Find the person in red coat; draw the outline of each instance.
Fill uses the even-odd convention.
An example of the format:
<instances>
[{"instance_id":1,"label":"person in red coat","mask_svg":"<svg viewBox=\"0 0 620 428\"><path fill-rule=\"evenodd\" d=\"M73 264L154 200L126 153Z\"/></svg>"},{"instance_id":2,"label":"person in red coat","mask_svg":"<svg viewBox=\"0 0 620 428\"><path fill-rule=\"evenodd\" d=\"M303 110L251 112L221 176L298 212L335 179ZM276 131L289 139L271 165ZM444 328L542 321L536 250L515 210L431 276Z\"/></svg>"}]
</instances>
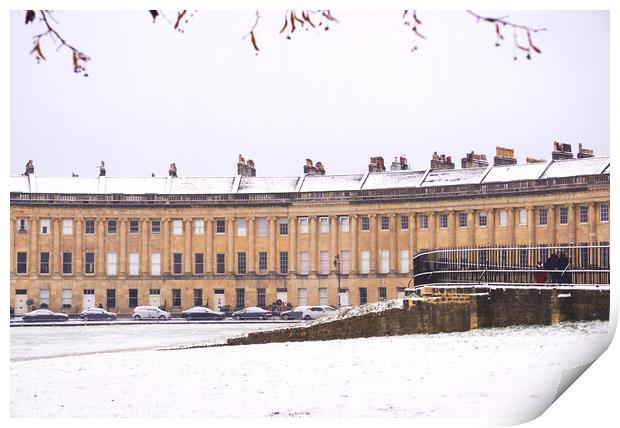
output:
<instances>
[{"instance_id":1,"label":"person in red coat","mask_svg":"<svg viewBox=\"0 0 620 428\"><path fill-rule=\"evenodd\" d=\"M537 283L541 284L546 282L547 274L547 273L542 271L543 265L542 261L538 261L536 266L539 271L534 272L534 277Z\"/></svg>"}]
</instances>

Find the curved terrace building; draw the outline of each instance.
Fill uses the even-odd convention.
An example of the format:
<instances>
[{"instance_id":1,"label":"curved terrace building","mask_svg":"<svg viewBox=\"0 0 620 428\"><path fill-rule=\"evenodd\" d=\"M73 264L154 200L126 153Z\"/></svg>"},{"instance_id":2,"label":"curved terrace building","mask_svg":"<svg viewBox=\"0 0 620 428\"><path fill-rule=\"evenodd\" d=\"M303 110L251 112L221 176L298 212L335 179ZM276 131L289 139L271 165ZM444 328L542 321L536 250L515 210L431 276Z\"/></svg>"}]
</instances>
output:
<instances>
[{"instance_id":1,"label":"curved terrace building","mask_svg":"<svg viewBox=\"0 0 620 428\"><path fill-rule=\"evenodd\" d=\"M387 171L372 162L369 172L345 175L325 175L323 167L307 166L302 177L256 177L253 163L240 175L229 177L176 177L176 166L168 177L109 177L104 174L97 178L36 176L32 170L10 179L11 304L17 314L44 303L53 310L72 313L98 304L125 315L136 305L163 305L174 313L195 305L221 307L268 306L277 299L294 304L338 304L338 284L340 280L340 304L356 304L399 297L412 276L412 257L416 252L439 247L609 242L609 157L600 157L521 164L478 166L487 159L469 159L478 164L462 169L435 169L447 160L434 157L434 169Z\"/></svg>"}]
</instances>

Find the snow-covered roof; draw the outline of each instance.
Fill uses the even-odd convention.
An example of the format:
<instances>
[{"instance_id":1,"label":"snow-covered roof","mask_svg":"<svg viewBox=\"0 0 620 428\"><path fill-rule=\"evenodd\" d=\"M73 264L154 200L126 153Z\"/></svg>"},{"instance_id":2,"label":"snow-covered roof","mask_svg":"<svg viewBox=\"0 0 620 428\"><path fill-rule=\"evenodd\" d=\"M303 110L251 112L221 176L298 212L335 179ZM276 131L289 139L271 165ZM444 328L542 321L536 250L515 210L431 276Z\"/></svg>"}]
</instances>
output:
<instances>
[{"instance_id":1,"label":"snow-covered roof","mask_svg":"<svg viewBox=\"0 0 620 428\"><path fill-rule=\"evenodd\" d=\"M589 158L566 160L562 160L554 161L540 178L543 179L575 176L582 175L592 175L601 174L607 167L610 163L610 157L593 157Z\"/></svg>"},{"instance_id":2,"label":"snow-covered roof","mask_svg":"<svg viewBox=\"0 0 620 428\"><path fill-rule=\"evenodd\" d=\"M233 193L233 186L235 179L234 177L176 177L174 178L168 178L171 182L171 187L169 193L174 194L220 194Z\"/></svg>"},{"instance_id":3,"label":"snow-covered roof","mask_svg":"<svg viewBox=\"0 0 620 428\"><path fill-rule=\"evenodd\" d=\"M395 171L376 173L370 173L364 183L362 188L363 190L376 189L402 188L413 187L419 187L427 171L416 171L408 170L406 171Z\"/></svg>"},{"instance_id":4,"label":"snow-covered roof","mask_svg":"<svg viewBox=\"0 0 620 428\"><path fill-rule=\"evenodd\" d=\"M431 170L421 185L424 187L433 186L459 185L466 184L475 184L480 183L482 179L483 179L488 168L468 168L466 169L442 170Z\"/></svg>"},{"instance_id":5,"label":"snow-covered roof","mask_svg":"<svg viewBox=\"0 0 620 428\"><path fill-rule=\"evenodd\" d=\"M310 175L306 176L301 188L301 192L313 192L336 191L359 190L361 186L361 181L364 175L365 174L351 174L347 175L315 175L317 176Z\"/></svg>"},{"instance_id":6,"label":"snow-covered roof","mask_svg":"<svg viewBox=\"0 0 620 428\"><path fill-rule=\"evenodd\" d=\"M598 157L528 164L469 169L377 172L362 174L286 177L90 177L40 177L35 175L10 177L10 192L22 193L95 194L180 194L283 193L345 191L408 188L516 181L589 175L607 174L610 170L610 157Z\"/></svg>"},{"instance_id":7,"label":"snow-covered roof","mask_svg":"<svg viewBox=\"0 0 620 428\"><path fill-rule=\"evenodd\" d=\"M241 177L239 186L238 193L291 193L295 192L298 183L301 177Z\"/></svg>"},{"instance_id":8,"label":"snow-covered roof","mask_svg":"<svg viewBox=\"0 0 620 428\"><path fill-rule=\"evenodd\" d=\"M534 163L517 165L497 166L492 167L483 181L484 183L499 182L522 180L533 180L538 179L548 166L550 162L542 162L540 163Z\"/></svg>"}]
</instances>

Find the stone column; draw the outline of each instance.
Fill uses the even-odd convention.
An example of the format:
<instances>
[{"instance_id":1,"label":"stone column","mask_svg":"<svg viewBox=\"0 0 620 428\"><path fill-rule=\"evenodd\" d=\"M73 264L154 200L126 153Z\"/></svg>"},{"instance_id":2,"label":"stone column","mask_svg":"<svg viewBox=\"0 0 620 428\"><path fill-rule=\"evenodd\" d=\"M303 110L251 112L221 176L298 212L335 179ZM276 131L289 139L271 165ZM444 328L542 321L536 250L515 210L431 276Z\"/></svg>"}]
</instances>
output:
<instances>
[{"instance_id":1,"label":"stone column","mask_svg":"<svg viewBox=\"0 0 620 428\"><path fill-rule=\"evenodd\" d=\"M570 243L576 243L576 230L577 220L575 214L575 204L568 204L568 238Z\"/></svg>"},{"instance_id":2,"label":"stone column","mask_svg":"<svg viewBox=\"0 0 620 428\"><path fill-rule=\"evenodd\" d=\"M468 246L472 248L476 246L476 242L475 237L476 233L475 214L474 210L469 209L471 210L467 210L467 222L468 242Z\"/></svg>"},{"instance_id":3,"label":"stone column","mask_svg":"<svg viewBox=\"0 0 620 428\"><path fill-rule=\"evenodd\" d=\"M312 216L309 218L310 226L310 272L316 274L318 271L318 237L317 216Z\"/></svg>"},{"instance_id":4,"label":"stone column","mask_svg":"<svg viewBox=\"0 0 620 428\"><path fill-rule=\"evenodd\" d=\"M394 273L398 272L398 268L397 263L399 259L398 252L397 229L396 214L390 214L389 218L390 238L390 245L389 266L390 272Z\"/></svg>"},{"instance_id":5,"label":"stone column","mask_svg":"<svg viewBox=\"0 0 620 428\"><path fill-rule=\"evenodd\" d=\"M410 272L412 269L412 265L411 261L413 257L417 251L417 221L416 214L409 214L409 252L410 268Z\"/></svg>"},{"instance_id":6,"label":"stone column","mask_svg":"<svg viewBox=\"0 0 620 428\"><path fill-rule=\"evenodd\" d=\"M492 246L495 245L495 210L491 208L487 210L487 220L488 240L488 244Z\"/></svg>"},{"instance_id":7,"label":"stone column","mask_svg":"<svg viewBox=\"0 0 620 428\"><path fill-rule=\"evenodd\" d=\"M268 217L269 225L269 237L268 272L273 273L277 272L276 265L276 217Z\"/></svg>"},{"instance_id":8,"label":"stone column","mask_svg":"<svg viewBox=\"0 0 620 428\"><path fill-rule=\"evenodd\" d=\"M97 276L105 275L105 253L106 249L105 244L105 219L103 218L96 219L97 225L97 236L96 234L97 247L96 264L95 271Z\"/></svg>"},{"instance_id":9,"label":"stone column","mask_svg":"<svg viewBox=\"0 0 620 428\"><path fill-rule=\"evenodd\" d=\"M597 235L597 226L596 205L593 201L588 206L588 238L590 243L598 242Z\"/></svg>"},{"instance_id":10,"label":"stone column","mask_svg":"<svg viewBox=\"0 0 620 428\"><path fill-rule=\"evenodd\" d=\"M119 243L120 247L119 252L118 273L122 276L126 275L128 270L127 249L127 224L128 222L126 218L121 218L123 219L119 219L120 226Z\"/></svg>"},{"instance_id":11,"label":"stone column","mask_svg":"<svg viewBox=\"0 0 620 428\"><path fill-rule=\"evenodd\" d=\"M231 216L227 220L227 248L226 265L226 269L227 273L235 273L235 254L234 245L235 227L234 220Z\"/></svg>"},{"instance_id":12,"label":"stone column","mask_svg":"<svg viewBox=\"0 0 620 428\"><path fill-rule=\"evenodd\" d=\"M528 245L536 245L536 223L535 208L530 206L526 207L527 211L527 215L528 237Z\"/></svg>"},{"instance_id":13,"label":"stone column","mask_svg":"<svg viewBox=\"0 0 620 428\"><path fill-rule=\"evenodd\" d=\"M15 236L17 224L15 219L11 217L10 222L10 273L16 273L16 260Z\"/></svg>"},{"instance_id":14,"label":"stone column","mask_svg":"<svg viewBox=\"0 0 620 428\"><path fill-rule=\"evenodd\" d=\"M516 245L515 226L515 211L513 207L509 207L506 211L507 213L507 223L508 241L509 245L514 247Z\"/></svg>"},{"instance_id":15,"label":"stone column","mask_svg":"<svg viewBox=\"0 0 620 428\"><path fill-rule=\"evenodd\" d=\"M206 232L205 241L205 271L208 275L213 273L214 256L213 247L213 219L209 217L210 218L205 218L205 234Z\"/></svg>"},{"instance_id":16,"label":"stone column","mask_svg":"<svg viewBox=\"0 0 620 428\"><path fill-rule=\"evenodd\" d=\"M330 216L330 227L329 231L330 239L330 255L329 262L330 272L336 273L336 267L334 264L335 257L338 253L338 216Z\"/></svg>"},{"instance_id":17,"label":"stone column","mask_svg":"<svg viewBox=\"0 0 620 428\"><path fill-rule=\"evenodd\" d=\"M351 240L351 244L350 267L350 274L357 274L358 270L358 260L359 256L358 251L358 216L358 214L351 215L350 226Z\"/></svg>"},{"instance_id":18,"label":"stone column","mask_svg":"<svg viewBox=\"0 0 620 428\"><path fill-rule=\"evenodd\" d=\"M82 261L84 256L82 245L83 239L83 222L82 218L75 218L75 227L74 231L75 237L75 272L74 270L75 275L83 275Z\"/></svg>"},{"instance_id":19,"label":"stone column","mask_svg":"<svg viewBox=\"0 0 620 428\"><path fill-rule=\"evenodd\" d=\"M52 248L53 246L52 255L52 273L60 273L60 267L62 264L62 254L60 251L60 219L55 218L53 221L54 225L52 226L53 232L53 237ZM103 239L101 243L103 246ZM12 263L13 266L16 263ZM15 229L15 227L12 228Z\"/></svg>"},{"instance_id":20,"label":"stone column","mask_svg":"<svg viewBox=\"0 0 620 428\"><path fill-rule=\"evenodd\" d=\"M428 213L429 222L430 240L430 244L431 250L435 249L437 246L437 239L436 241L437 236L436 215L436 213L432 211Z\"/></svg>"},{"instance_id":21,"label":"stone column","mask_svg":"<svg viewBox=\"0 0 620 428\"><path fill-rule=\"evenodd\" d=\"M550 245L555 245L556 241L556 224L555 207L552 205L547 205L547 221L548 235L547 240Z\"/></svg>"},{"instance_id":22,"label":"stone column","mask_svg":"<svg viewBox=\"0 0 620 428\"><path fill-rule=\"evenodd\" d=\"M193 223L191 218L185 218L184 221L184 258L184 272L188 274L193 274L192 261L193 257L192 250L193 246L192 245L193 234L192 225Z\"/></svg>"},{"instance_id":23,"label":"stone column","mask_svg":"<svg viewBox=\"0 0 620 428\"><path fill-rule=\"evenodd\" d=\"M146 218L140 218L141 226L141 236L140 240L141 250L140 255L141 275L150 275L149 262L149 238L150 234L149 229L149 220Z\"/></svg>"},{"instance_id":24,"label":"stone column","mask_svg":"<svg viewBox=\"0 0 620 428\"><path fill-rule=\"evenodd\" d=\"M377 268L379 262L380 264L379 257L380 257L378 249L378 235L377 214L369 214L370 240L370 256L369 254L370 262L370 273L377 273Z\"/></svg>"},{"instance_id":25,"label":"stone column","mask_svg":"<svg viewBox=\"0 0 620 428\"><path fill-rule=\"evenodd\" d=\"M288 222L289 220L289 273L295 274L297 270L297 225L295 216L290 216Z\"/></svg>"},{"instance_id":26,"label":"stone column","mask_svg":"<svg viewBox=\"0 0 620 428\"><path fill-rule=\"evenodd\" d=\"M170 272L170 220L167 218L160 220L162 221L163 231L162 237L163 241L163 253L161 257L161 271L162 275L169 274Z\"/></svg>"},{"instance_id":27,"label":"stone column","mask_svg":"<svg viewBox=\"0 0 620 428\"><path fill-rule=\"evenodd\" d=\"M249 217L246 219L248 227L248 250L247 261L248 273L255 273L257 270L255 264L255 217Z\"/></svg>"},{"instance_id":28,"label":"stone column","mask_svg":"<svg viewBox=\"0 0 620 428\"><path fill-rule=\"evenodd\" d=\"M29 270L28 270L31 275L37 275L38 273L39 255L37 246L38 234L38 220L35 218L30 218L30 254L28 262L29 266ZM15 226L16 226L12 220L12 230L14 234ZM13 241L11 247L11 252L14 253Z\"/></svg>"},{"instance_id":29,"label":"stone column","mask_svg":"<svg viewBox=\"0 0 620 428\"><path fill-rule=\"evenodd\" d=\"M449 241L449 245L452 249L456 247L456 220L455 211L449 211L448 214L448 229Z\"/></svg>"}]
</instances>

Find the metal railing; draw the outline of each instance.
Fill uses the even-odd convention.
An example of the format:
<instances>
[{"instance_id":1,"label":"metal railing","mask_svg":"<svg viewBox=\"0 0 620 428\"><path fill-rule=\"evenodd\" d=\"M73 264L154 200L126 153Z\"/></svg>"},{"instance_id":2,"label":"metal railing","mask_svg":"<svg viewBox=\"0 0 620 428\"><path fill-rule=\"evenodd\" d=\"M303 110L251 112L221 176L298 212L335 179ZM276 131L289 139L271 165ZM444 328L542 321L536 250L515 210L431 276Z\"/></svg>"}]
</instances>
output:
<instances>
[{"instance_id":1,"label":"metal railing","mask_svg":"<svg viewBox=\"0 0 620 428\"><path fill-rule=\"evenodd\" d=\"M583 285L610 284L609 253L609 243L598 243L573 245L569 244L550 246L545 245L527 246L491 246L475 248L446 248L422 252L413 256L413 284L415 288L430 284L483 284L546 285L560 284Z\"/></svg>"}]
</instances>

